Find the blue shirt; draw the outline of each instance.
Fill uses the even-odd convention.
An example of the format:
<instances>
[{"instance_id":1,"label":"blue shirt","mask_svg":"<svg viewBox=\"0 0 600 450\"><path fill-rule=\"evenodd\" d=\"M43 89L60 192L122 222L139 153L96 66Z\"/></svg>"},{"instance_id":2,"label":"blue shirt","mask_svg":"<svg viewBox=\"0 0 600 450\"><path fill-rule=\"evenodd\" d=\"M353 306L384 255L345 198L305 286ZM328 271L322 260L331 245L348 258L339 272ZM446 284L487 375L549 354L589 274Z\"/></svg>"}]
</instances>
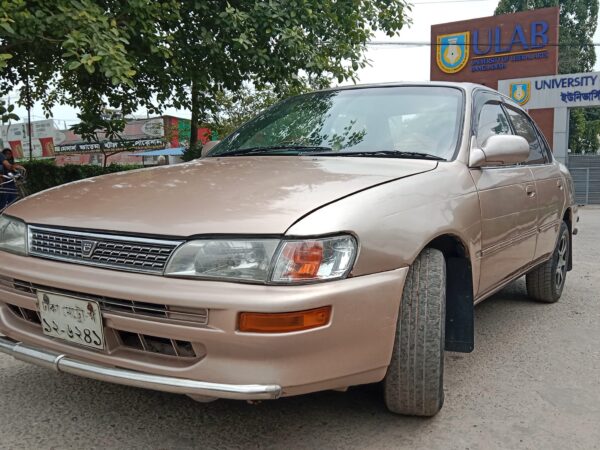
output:
<instances>
[{"instance_id":1,"label":"blue shirt","mask_svg":"<svg viewBox=\"0 0 600 450\"><path fill-rule=\"evenodd\" d=\"M4 166L4 161L7 159L4 154L0 152L0 168L2 169L0 172L1 173L5 174L8 172Z\"/></svg>"},{"instance_id":2,"label":"blue shirt","mask_svg":"<svg viewBox=\"0 0 600 450\"><path fill-rule=\"evenodd\" d=\"M6 168L4 165L4 161L8 161L9 165L13 166L12 165L13 163L2 153L0 151L0 174L8 175L9 172L10 174L10 169Z\"/></svg>"}]
</instances>

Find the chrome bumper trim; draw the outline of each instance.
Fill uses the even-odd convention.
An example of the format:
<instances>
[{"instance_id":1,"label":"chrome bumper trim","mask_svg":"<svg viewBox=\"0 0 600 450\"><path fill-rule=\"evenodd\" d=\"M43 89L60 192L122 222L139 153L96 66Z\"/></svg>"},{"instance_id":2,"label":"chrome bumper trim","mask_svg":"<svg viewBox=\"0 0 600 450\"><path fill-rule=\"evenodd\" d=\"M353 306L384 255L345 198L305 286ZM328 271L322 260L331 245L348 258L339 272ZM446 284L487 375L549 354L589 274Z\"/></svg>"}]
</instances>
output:
<instances>
[{"instance_id":1,"label":"chrome bumper trim","mask_svg":"<svg viewBox=\"0 0 600 450\"><path fill-rule=\"evenodd\" d=\"M75 359L65 355L35 347L0 336L0 353L5 353L19 360L37 365L60 372L73 374L102 381L135 387L180 394L243 400L254 400L275 399L279 397L282 389L277 385L238 385L214 383L164 376L153 375L135 371L99 365Z\"/></svg>"}]
</instances>

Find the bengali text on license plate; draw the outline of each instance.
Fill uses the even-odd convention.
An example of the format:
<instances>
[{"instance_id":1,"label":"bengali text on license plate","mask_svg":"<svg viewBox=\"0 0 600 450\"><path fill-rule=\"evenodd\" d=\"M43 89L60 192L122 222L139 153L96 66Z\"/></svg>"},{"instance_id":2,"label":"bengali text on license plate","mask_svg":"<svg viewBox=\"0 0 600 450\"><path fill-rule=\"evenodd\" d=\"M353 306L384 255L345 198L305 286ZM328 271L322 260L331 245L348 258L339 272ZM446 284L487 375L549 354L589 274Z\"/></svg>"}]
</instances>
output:
<instances>
[{"instance_id":1,"label":"bengali text on license plate","mask_svg":"<svg viewBox=\"0 0 600 450\"><path fill-rule=\"evenodd\" d=\"M98 302L45 292L38 290L38 306L44 334L78 344L98 349L104 349L104 337L101 311Z\"/></svg>"}]
</instances>

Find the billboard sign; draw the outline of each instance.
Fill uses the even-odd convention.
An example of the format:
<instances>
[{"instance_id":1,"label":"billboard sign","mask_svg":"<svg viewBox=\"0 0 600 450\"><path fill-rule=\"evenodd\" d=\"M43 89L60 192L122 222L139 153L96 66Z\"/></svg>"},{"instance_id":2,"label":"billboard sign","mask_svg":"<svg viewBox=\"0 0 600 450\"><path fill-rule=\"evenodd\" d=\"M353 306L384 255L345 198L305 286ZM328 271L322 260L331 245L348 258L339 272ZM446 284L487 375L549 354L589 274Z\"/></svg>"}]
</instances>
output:
<instances>
[{"instance_id":1,"label":"billboard sign","mask_svg":"<svg viewBox=\"0 0 600 450\"><path fill-rule=\"evenodd\" d=\"M498 90L508 96L528 109L585 107L592 106L600 106L600 72L558 75L539 77L504 80L499 82ZM520 86L526 86L526 96L522 97Z\"/></svg>"},{"instance_id":2,"label":"billboard sign","mask_svg":"<svg viewBox=\"0 0 600 450\"><path fill-rule=\"evenodd\" d=\"M55 136L58 131L52 119L47 120L31 121L31 139L32 149L31 156L34 158L49 157L54 157L54 152ZM6 125L0 128L0 139L4 142L8 143L14 154L17 159L30 157L30 153L28 132L26 123L17 123Z\"/></svg>"},{"instance_id":3,"label":"billboard sign","mask_svg":"<svg viewBox=\"0 0 600 450\"><path fill-rule=\"evenodd\" d=\"M97 134L99 142L90 142L86 141L69 129L56 132L55 147L56 153L64 155L78 153L84 154L93 153L98 153L104 151L110 152L131 151L161 149L165 148L163 118L157 118L128 120L121 135L122 139L110 139L100 130Z\"/></svg>"},{"instance_id":4,"label":"billboard sign","mask_svg":"<svg viewBox=\"0 0 600 450\"><path fill-rule=\"evenodd\" d=\"M431 81L466 81L484 84L496 89L498 79L514 78L520 76L537 76L557 73L558 63L558 31L559 9L555 7L449 23L431 26L431 38L433 43L431 55Z\"/></svg>"},{"instance_id":5,"label":"billboard sign","mask_svg":"<svg viewBox=\"0 0 600 450\"><path fill-rule=\"evenodd\" d=\"M161 138L154 139L125 139L121 141L105 141L98 143L80 142L82 143L66 144L56 146L56 153L85 153L106 151L110 152L131 150L132 151L144 150L161 149L165 148L165 141Z\"/></svg>"},{"instance_id":6,"label":"billboard sign","mask_svg":"<svg viewBox=\"0 0 600 450\"><path fill-rule=\"evenodd\" d=\"M20 159L24 157L24 151L23 146L26 139L26 134L25 125L21 123L12 124L3 126L0 134L5 147L7 142L11 149L15 158Z\"/></svg>"}]
</instances>

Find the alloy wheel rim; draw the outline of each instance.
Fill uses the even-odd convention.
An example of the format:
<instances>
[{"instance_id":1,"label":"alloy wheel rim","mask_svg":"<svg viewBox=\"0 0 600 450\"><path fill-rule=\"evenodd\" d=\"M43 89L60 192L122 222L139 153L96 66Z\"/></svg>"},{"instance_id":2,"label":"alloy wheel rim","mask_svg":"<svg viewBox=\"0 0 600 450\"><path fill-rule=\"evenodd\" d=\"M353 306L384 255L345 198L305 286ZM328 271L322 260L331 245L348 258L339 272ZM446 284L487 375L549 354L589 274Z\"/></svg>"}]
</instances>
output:
<instances>
[{"instance_id":1,"label":"alloy wheel rim","mask_svg":"<svg viewBox=\"0 0 600 450\"><path fill-rule=\"evenodd\" d=\"M566 276L567 262L567 258L568 242L567 235L563 233L560 240L558 247L557 262L555 274L555 285L557 290L561 289L564 283Z\"/></svg>"}]
</instances>

